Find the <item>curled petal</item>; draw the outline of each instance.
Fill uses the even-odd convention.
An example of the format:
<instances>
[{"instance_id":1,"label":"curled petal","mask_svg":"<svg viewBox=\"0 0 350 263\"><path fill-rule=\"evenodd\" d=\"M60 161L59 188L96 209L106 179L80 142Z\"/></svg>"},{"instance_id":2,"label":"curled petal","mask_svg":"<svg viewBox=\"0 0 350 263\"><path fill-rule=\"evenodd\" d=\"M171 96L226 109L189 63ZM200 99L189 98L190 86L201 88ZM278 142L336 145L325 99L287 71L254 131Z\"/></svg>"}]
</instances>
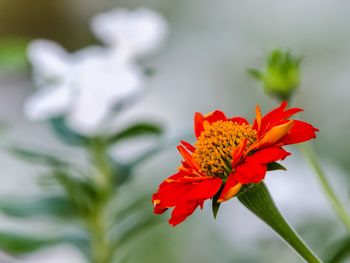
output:
<instances>
[{"instance_id":1,"label":"curled petal","mask_svg":"<svg viewBox=\"0 0 350 263\"><path fill-rule=\"evenodd\" d=\"M186 163L190 165L191 167L192 168L197 171L199 170L199 167L197 163L192 156L184 147L180 145L180 146L177 147L180 153L184 159Z\"/></svg>"},{"instance_id":2,"label":"curled petal","mask_svg":"<svg viewBox=\"0 0 350 263\"><path fill-rule=\"evenodd\" d=\"M261 148L265 146L271 145L277 142L278 141L288 133L294 124L294 121L292 120L274 127L265 134L263 136L261 140L256 144L251 147L257 148Z\"/></svg>"},{"instance_id":3,"label":"curled petal","mask_svg":"<svg viewBox=\"0 0 350 263\"><path fill-rule=\"evenodd\" d=\"M241 158L243 154L243 152L246 147L247 143L247 139L243 139L237 147L233 149L232 156L232 160L231 164L233 168L234 167L237 165Z\"/></svg>"},{"instance_id":4,"label":"curled petal","mask_svg":"<svg viewBox=\"0 0 350 263\"><path fill-rule=\"evenodd\" d=\"M319 130L308 123L297 120L295 120L293 126L287 134L281 139L281 144L286 145L298 143L307 141L311 139L316 138L316 134Z\"/></svg>"},{"instance_id":5,"label":"curled petal","mask_svg":"<svg viewBox=\"0 0 350 263\"><path fill-rule=\"evenodd\" d=\"M261 130L261 124L262 118L261 111L259 105L257 105L256 108L256 118L254 122L253 128L258 131L259 134Z\"/></svg>"},{"instance_id":6,"label":"curled petal","mask_svg":"<svg viewBox=\"0 0 350 263\"><path fill-rule=\"evenodd\" d=\"M181 141L181 144L186 147L186 149L190 151L190 152L194 152L195 151L195 147L191 144L185 141Z\"/></svg>"}]
</instances>

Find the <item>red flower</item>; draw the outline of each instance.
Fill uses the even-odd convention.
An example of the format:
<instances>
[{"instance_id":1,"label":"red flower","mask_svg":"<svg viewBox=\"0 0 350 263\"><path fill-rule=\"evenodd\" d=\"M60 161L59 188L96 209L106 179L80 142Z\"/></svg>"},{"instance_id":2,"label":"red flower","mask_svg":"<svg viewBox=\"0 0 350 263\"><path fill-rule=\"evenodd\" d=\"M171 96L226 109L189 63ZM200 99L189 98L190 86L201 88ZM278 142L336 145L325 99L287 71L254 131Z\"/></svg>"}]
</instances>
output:
<instances>
[{"instance_id":1,"label":"red flower","mask_svg":"<svg viewBox=\"0 0 350 263\"><path fill-rule=\"evenodd\" d=\"M205 200L210 199L219 203L228 200L238 194L243 185L250 184L256 184L264 180L268 165L287 157L290 153L284 150L282 146L303 142L315 138L317 129L308 123L297 120L288 120L291 116L303 110L296 108L286 109L288 103L284 102L278 107L262 118L259 105L256 109L256 117L252 125L245 119L241 117L227 118L223 112L217 110L206 115L197 112L194 117L194 129L197 140L194 146L187 142L181 141L178 149L183 158L182 164L176 173L161 183L157 192L153 194L154 213L161 214L169 208L174 207L169 223L174 226L185 220L198 206L202 207Z\"/></svg>"}]
</instances>

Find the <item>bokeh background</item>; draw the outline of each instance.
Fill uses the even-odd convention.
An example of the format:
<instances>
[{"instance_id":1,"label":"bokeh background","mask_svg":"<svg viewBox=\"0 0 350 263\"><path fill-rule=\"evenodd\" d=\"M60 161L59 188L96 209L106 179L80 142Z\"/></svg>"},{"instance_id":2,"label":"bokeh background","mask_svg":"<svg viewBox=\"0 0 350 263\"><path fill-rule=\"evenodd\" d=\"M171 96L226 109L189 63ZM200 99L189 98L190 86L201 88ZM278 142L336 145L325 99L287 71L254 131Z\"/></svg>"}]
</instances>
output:
<instances>
[{"instance_id":1,"label":"bokeh background","mask_svg":"<svg viewBox=\"0 0 350 263\"><path fill-rule=\"evenodd\" d=\"M297 106L305 109L302 117L320 129L318 140L313 143L332 184L343 201L349 206L350 141L348 137L350 128L350 111L349 107L350 91L350 2L325 0L259 1L158 0L141 1L93 0L38 0L34 1L0 0L0 119L6 128L2 131L9 138L29 145L55 149L79 158L81 152L73 147L64 146L54 137L45 123L28 122L23 116L23 102L34 90L30 77L30 68L19 58L7 54L11 53L9 46L19 49L30 39L45 38L55 40L71 51L96 42L89 30L89 20L95 14L117 7L150 7L164 15L170 26L170 35L163 49L147 61L147 65L155 69L156 73L148 82L148 90L143 99L118 117L118 122L126 122L144 117L151 118L163 123L168 138L191 135L194 111L206 112L216 109L222 109L229 115L242 115L253 119L255 104L260 104L264 112L277 105L277 101L267 98L259 85L246 74L246 68L262 66L266 52L274 48L289 49L304 56L302 67L302 84L293 102ZM211 263L216 262L282 262L303 262L262 223L233 199L222 206L218 217L214 222L209 204L180 226L173 228L166 224L168 214L163 217L164 223L145 232L130 244L132 252L128 262L190 263L195 262ZM323 256L327 256L328 247L335 241L344 236L344 228L333 214L329 204L321 192L317 180L296 148L289 147L294 154L284 163L288 168L288 172L271 172L266 180L278 205L291 223L316 252ZM1 173L0 196L17 195L26 197L38 191L35 180L40 171L2 152L0 156ZM150 193L156 189L160 181L175 171L180 159L174 146L170 147L138 167L131 182L130 195L142 191ZM18 259L18 262L37 263L84 262L80 254L68 246L57 246ZM15 222L3 216L0 225L2 229L14 228ZM132 147L125 147L123 156L132 155ZM41 222L33 224L37 228L41 228ZM5 255L1 262L6 262Z\"/></svg>"}]
</instances>

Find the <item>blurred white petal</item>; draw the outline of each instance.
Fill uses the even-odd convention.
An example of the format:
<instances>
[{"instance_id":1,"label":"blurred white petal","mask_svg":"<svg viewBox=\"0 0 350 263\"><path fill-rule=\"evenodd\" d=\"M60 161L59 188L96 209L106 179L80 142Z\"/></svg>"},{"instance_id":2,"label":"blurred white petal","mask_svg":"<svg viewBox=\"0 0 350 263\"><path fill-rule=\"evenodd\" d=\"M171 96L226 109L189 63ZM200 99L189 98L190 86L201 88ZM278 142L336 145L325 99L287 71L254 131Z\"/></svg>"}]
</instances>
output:
<instances>
[{"instance_id":1,"label":"blurred white petal","mask_svg":"<svg viewBox=\"0 0 350 263\"><path fill-rule=\"evenodd\" d=\"M96 134L102 127L101 125L113 108L121 104L132 97L137 95L143 88L143 80L142 76L136 67L125 65L115 64L115 60L110 60L104 57L88 57L77 69L74 85L78 87L79 92L75 99L74 106L67 119L69 126L80 133L87 134Z\"/></svg>"},{"instance_id":2,"label":"blurred white petal","mask_svg":"<svg viewBox=\"0 0 350 263\"><path fill-rule=\"evenodd\" d=\"M159 47L166 36L168 32L167 24L163 17L154 11L146 8L141 8L131 11L124 9L117 9L95 16L92 22L92 29L96 36L103 42L108 45L122 49L129 50L131 54L141 55L145 55L152 52Z\"/></svg>"},{"instance_id":3,"label":"blurred white petal","mask_svg":"<svg viewBox=\"0 0 350 263\"><path fill-rule=\"evenodd\" d=\"M163 18L152 10L141 8L133 11L122 9L113 10L95 17L92 24L95 33L106 43L108 47L96 46L90 46L72 53L68 53L59 45L51 41L41 40L35 41L29 46L28 53L29 59L33 67L33 75L34 83L41 89L29 99L25 105L25 112L28 118L34 120L43 120L58 116L65 117L69 126L76 131L88 135L94 135L102 130L104 122L110 115L114 108L119 108L142 93L144 86L144 77L141 69L136 63L135 56L146 54L155 50L161 43L167 33L167 25Z\"/></svg>"},{"instance_id":4,"label":"blurred white petal","mask_svg":"<svg viewBox=\"0 0 350 263\"><path fill-rule=\"evenodd\" d=\"M59 83L61 84L51 85L46 87L39 90L26 101L24 107L24 112L28 119L33 120L43 120L58 116L62 116L69 108L71 101L72 97L72 93L71 89L67 83Z\"/></svg>"},{"instance_id":5,"label":"blurred white petal","mask_svg":"<svg viewBox=\"0 0 350 263\"><path fill-rule=\"evenodd\" d=\"M27 52L28 58L34 69L33 76L36 84L42 85L46 81L53 80L64 76L69 69L71 62L69 56L63 48L58 44L52 41L44 40L37 40L30 43Z\"/></svg>"}]
</instances>

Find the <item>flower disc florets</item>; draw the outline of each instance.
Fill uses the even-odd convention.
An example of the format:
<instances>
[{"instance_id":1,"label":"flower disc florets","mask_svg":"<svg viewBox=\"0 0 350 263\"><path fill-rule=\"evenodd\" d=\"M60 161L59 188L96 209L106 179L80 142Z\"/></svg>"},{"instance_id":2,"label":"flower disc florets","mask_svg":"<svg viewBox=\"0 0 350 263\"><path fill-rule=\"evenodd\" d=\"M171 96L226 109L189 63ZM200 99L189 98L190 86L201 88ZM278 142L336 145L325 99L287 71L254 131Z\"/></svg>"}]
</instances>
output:
<instances>
[{"instance_id":1,"label":"flower disc florets","mask_svg":"<svg viewBox=\"0 0 350 263\"><path fill-rule=\"evenodd\" d=\"M232 159L232 150L239 145L242 140L247 139L247 147L248 147L257 140L257 132L248 124L238 124L237 122L227 121L217 121L207 126L200 135L195 145L196 150L193 154L193 158L196 160L200 167L200 170L206 175L226 178L232 169L231 163Z\"/></svg>"}]
</instances>

